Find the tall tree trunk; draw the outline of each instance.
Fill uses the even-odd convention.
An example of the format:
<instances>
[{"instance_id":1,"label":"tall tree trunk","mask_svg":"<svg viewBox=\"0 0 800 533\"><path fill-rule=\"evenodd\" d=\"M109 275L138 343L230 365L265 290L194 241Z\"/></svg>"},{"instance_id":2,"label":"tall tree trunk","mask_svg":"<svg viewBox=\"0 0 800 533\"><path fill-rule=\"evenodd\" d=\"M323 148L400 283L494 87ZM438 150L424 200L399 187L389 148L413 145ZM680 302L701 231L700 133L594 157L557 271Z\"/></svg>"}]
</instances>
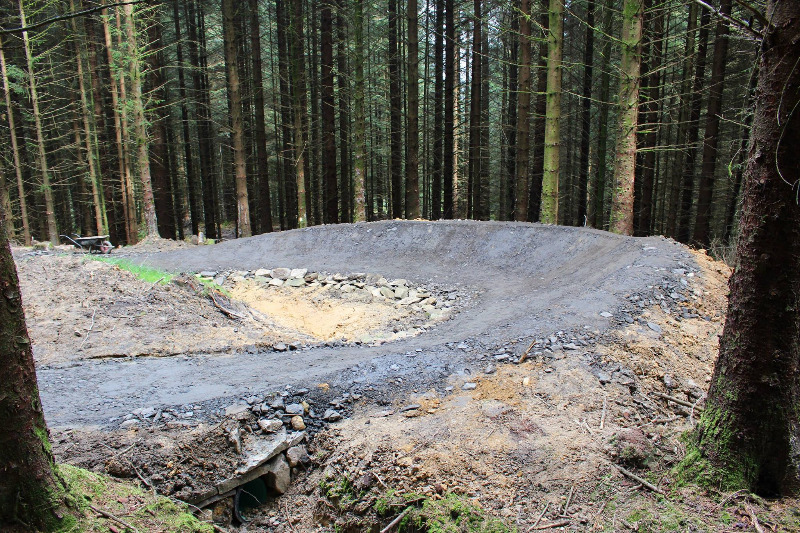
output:
<instances>
[{"instance_id":1,"label":"tall tree trunk","mask_svg":"<svg viewBox=\"0 0 800 533\"><path fill-rule=\"evenodd\" d=\"M550 0L549 8L547 79L547 85L546 96L547 100L543 171L541 202L541 219L542 223L557 224L558 216L560 158L560 107L561 101L563 38L563 15L564 5L563 0Z\"/></svg>"},{"instance_id":2,"label":"tall tree trunk","mask_svg":"<svg viewBox=\"0 0 800 533\"><path fill-rule=\"evenodd\" d=\"M523 13L522 6L524 2L520 1L520 7L510 9L506 15L510 18L511 36L505 40L505 47L507 51L507 100L504 105L505 113L505 119L503 125L503 137L505 144L505 150L501 153L505 158L505 164L501 165L504 178L500 194L501 208L500 219L505 220L515 220L517 188L516 179L517 131L519 96L519 83L521 72L520 58L522 46L521 35L517 41L517 34L521 32L520 18L517 14L516 9ZM530 85L530 41L528 38L528 54L526 62L528 70L528 81ZM527 219L527 175L522 193L526 203L525 210ZM529 11L530 1L526 0ZM530 94L528 104L528 113L530 105Z\"/></svg>"},{"instance_id":3,"label":"tall tree trunk","mask_svg":"<svg viewBox=\"0 0 800 533\"><path fill-rule=\"evenodd\" d=\"M338 39L337 46L337 77L339 112L339 155L340 180L341 222L352 222L352 198L350 150L350 134L349 97L350 93L349 82L349 72L346 51L347 35L344 8L345 4L344 0L337 0L337 7L336 22Z\"/></svg>"},{"instance_id":4,"label":"tall tree trunk","mask_svg":"<svg viewBox=\"0 0 800 533\"><path fill-rule=\"evenodd\" d=\"M116 145L123 213L127 244L135 244L138 239L138 228L137 211L135 205L133 180L130 169L128 148L131 144L129 139L124 73L121 69L116 69L114 65L113 46L107 10L103 10L103 15L102 19L107 60L109 72L109 87L112 104L111 108L116 138ZM118 36L118 43L122 49L121 22L118 9L115 13Z\"/></svg>"},{"instance_id":5,"label":"tall tree trunk","mask_svg":"<svg viewBox=\"0 0 800 533\"><path fill-rule=\"evenodd\" d=\"M306 198L307 140L307 129L308 122L306 104L306 93L303 27L303 5L302 0L291 0L290 18L291 40L290 55L292 74L292 81L294 116L294 146L296 174L297 214L297 227L305 227L308 223Z\"/></svg>"},{"instance_id":6,"label":"tall tree trunk","mask_svg":"<svg viewBox=\"0 0 800 533\"><path fill-rule=\"evenodd\" d=\"M714 187L720 117L722 100L723 86L727 60L729 27L727 22L724 18L720 18L717 23L708 103L703 148L703 153L696 220L692 240L698 246L707 247L710 243L711 206ZM730 16L732 0L721 0L719 13L723 16Z\"/></svg>"},{"instance_id":7,"label":"tall tree trunk","mask_svg":"<svg viewBox=\"0 0 800 533\"><path fill-rule=\"evenodd\" d=\"M46 531L68 529L73 518L69 516L64 499L67 488L58 475L50 444L38 388L31 342L27 330L18 278L3 220L0 224L0 291L3 295L0 305L0 351L4 376L0 383L0 424L4 428L0 435L0 529Z\"/></svg>"},{"instance_id":8,"label":"tall tree trunk","mask_svg":"<svg viewBox=\"0 0 800 533\"><path fill-rule=\"evenodd\" d=\"M454 216L454 191L455 169L455 127L456 73L455 22L455 9L454 0L445 0L445 70L444 93L444 131L443 150L444 154L443 167L443 209L442 218L451 220Z\"/></svg>"},{"instance_id":9,"label":"tall tree trunk","mask_svg":"<svg viewBox=\"0 0 800 533\"><path fill-rule=\"evenodd\" d=\"M279 73L280 113L282 146L281 151L282 172L284 180L285 208L285 219L281 221L290 229L296 228L298 218L297 211L298 207L297 202L298 196L295 189L297 184L296 168L293 164L293 116L289 48L286 32L289 26L287 8L286 3L282 0L276 0L276 36L278 48L278 69Z\"/></svg>"},{"instance_id":10,"label":"tall tree trunk","mask_svg":"<svg viewBox=\"0 0 800 533\"><path fill-rule=\"evenodd\" d=\"M433 150L431 172L431 219L436 220L442 218L442 184L444 156L444 33L444 0L435 0L434 61L434 85Z\"/></svg>"},{"instance_id":11,"label":"tall tree trunk","mask_svg":"<svg viewBox=\"0 0 800 533\"><path fill-rule=\"evenodd\" d=\"M538 54L536 88L536 97L532 123L533 131L533 142L532 159L528 170L529 184L527 214L527 220L533 222L540 220L542 186L544 173L544 153L546 122L548 70L547 69L548 43L546 39L540 39ZM543 36L547 34L549 22L549 0L541 0L539 23ZM529 145L531 136L529 135Z\"/></svg>"},{"instance_id":12,"label":"tall tree trunk","mask_svg":"<svg viewBox=\"0 0 800 533\"><path fill-rule=\"evenodd\" d=\"M593 70L595 9L594 0L587 0L586 15L586 31L584 55L582 98L581 107L581 142L579 172L579 180L577 206L577 217L579 225L587 225L588 221L587 212L589 174L590 162L589 158L591 143L591 115Z\"/></svg>"},{"instance_id":13,"label":"tall tree trunk","mask_svg":"<svg viewBox=\"0 0 800 533\"><path fill-rule=\"evenodd\" d=\"M148 148L148 138L144 113L144 105L142 91L142 74L140 66L139 53L136 36L133 5L127 3L123 8L125 13L128 50L130 65L131 89L131 100L133 116L134 138L138 151L138 159L139 173L142 189L142 199L146 228L146 236L151 237L159 237L159 232L157 222L151 178Z\"/></svg>"},{"instance_id":14,"label":"tall tree trunk","mask_svg":"<svg viewBox=\"0 0 800 533\"><path fill-rule=\"evenodd\" d=\"M253 96L254 107L256 163L259 206L258 207L260 232L271 232L273 228L269 172L269 160L267 146L264 88L263 84L262 57L258 4L258 0L249 0L250 16L250 29L252 64Z\"/></svg>"},{"instance_id":15,"label":"tall tree trunk","mask_svg":"<svg viewBox=\"0 0 800 533\"><path fill-rule=\"evenodd\" d=\"M151 173L159 234L165 238L176 239L175 215L173 201L173 193L169 163L169 143L167 134L168 114L165 105L161 105L156 108L151 119L152 127L150 149ZM164 61L162 49L163 43L160 24L155 20L148 25L148 34L151 46L156 50L148 56L149 70L148 75L149 79L150 93L155 94L160 102L170 102L166 88L167 80L163 73Z\"/></svg>"},{"instance_id":16,"label":"tall tree trunk","mask_svg":"<svg viewBox=\"0 0 800 533\"><path fill-rule=\"evenodd\" d=\"M367 221L366 200L365 196L366 186L366 122L365 103L366 91L364 73L365 48L364 43L364 27L363 0L354 0L354 18L355 61L354 68L355 79L354 102L354 137L355 150L354 173L354 222Z\"/></svg>"},{"instance_id":17,"label":"tall tree trunk","mask_svg":"<svg viewBox=\"0 0 800 533\"><path fill-rule=\"evenodd\" d=\"M191 231L193 235L197 235L199 231L200 209L197 196L199 189L195 170L187 105L187 95L184 71L183 50L183 41L181 32L179 4L182 0L173 0L173 13L176 48L177 67L179 90L184 156L184 164L189 203Z\"/></svg>"},{"instance_id":18,"label":"tall tree trunk","mask_svg":"<svg viewBox=\"0 0 800 533\"><path fill-rule=\"evenodd\" d=\"M29 247L31 243L31 236L24 185L22 170L22 164L17 137L16 127L11 99L11 94L3 45L2 36L0 36L0 75L2 75L3 86L6 106L6 113L8 121L14 167L15 171L20 207L24 244ZM7 216L11 218L11 212Z\"/></svg>"},{"instance_id":19,"label":"tall tree trunk","mask_svg":"<svg viewBox=\"0 0 800 533\"><path fill-rule=\"evenodd\" d=\"M470 91L469 136L468 171L467 218L479 218L480 212L480 183L479 178L481 149L481 95L482 87L481 50L482 44L481 29L481 0L474 0L471 65Z\"/></svg>"},{"instance_id":20,"label":"tall tree trunk","mask_svg":"<svg viewBox=\"0 0 800 533\"><path fill-rule=\"evenodd\" d=\"M59 238L56 224L54 203L42 127L37 90L33 58L27 31L22 31L24 51L27 63L30 98L33 111L38 155L39 170L42 182L42 187L45 203L45 210L48 238L51 243L55 245L59 244ZM26 26L26 22L23 1L19 0L19 11L22 28Z\"/></svg>"},{"instance_id":21,"label":"tall tree trunk","mask_svg":"<svg viewBox=\"0 0 800 533\"><path fill-rule=\"evenodd\" d=\"M701 93L705 80L706 53L707 51L710 15L709 9L702 9L701 19L698 40L697 58L695 66L695 72L690 99L689 117L686 132L686 152L683 170L681 174L683 179L680 194L680 208L676 233L676 239L684 243L688 243L690 238L690 232L692 205L694 194L696 163L699 153L698 144L702 98Z\"/></svg>"},{"instance_id":22,"label":"tall tree trunk","mask_svg":"<svg viewBox=\"0 0 800 533\"><path fill-rule=\"evenodd\" d=\"M598 156L597 167L592 187L592 200L589 215L591 227L602 229L605 225L607 177L607 151L610 104L610 64L612 48L612 39L607 38L602 50L601 77L601 85L599 98L600 102L600 115L598 121L598 143L597 152ZM611 35L613 28L613 11L609 6L605 6L604 13L603 32L607 35Z\"/></svg>"},{"instance_id":23,"label":"tall tree trunk","mask_svg":"<svg viewBox=\"0 0 800 533\"><path fill-rule=\"evenodd\" d=\"M204 50L202 57L200 48L205 42L205 37L202 31L202 11L194 0L190 0L186 3L188 24L188 43L190 60L193 74L193 97L198 122L197 127L202 194L204 229L206 237L213 239L217 238L217 199L215 182L216 178L214 142L208 93L209 89L204 71Z\"/></svg>"},{"instance_id":24,"label":"tall tree trunk","mask_svg":"<svg viewBox=\"0 0 800 533\"><path fill-rule=\"evenodd\" d=\"M408 107L406 127L407 149L405 201L406 217L410 219L420 218L419 180L419 132L418 119L419 99L418 88L419 68L418 46L419 42L418 27L418 5L417 0L408 0L406 8L408 25L408 38L407 55L408 59L407 70L408 79L407 84L407 103Z\"/></svg>"},{"instance_id":25,"label":"tall tree trunk","mask_svg":"<svg viewBox=\"0 0 800 533\"><path fill-rule=\"evenodd\" d=\"M324 0L321 6L321 18L320 22L321 36L321 111L323 152L322 157L324 212L324 222L328 224L338 223L338 195L335 110L334 96L332 0Z\"/></svg>"},{"instance_id":26,"label":"tall tree trunk","mask_svg":"<svg viewBox=\"0 0 800 533\"><path fill-rule=\"evenodd\" d=\"M623 10L622 32L621 39L622 54L620 66L621 76L620 84L618 121L614 170L614 194L612 200L612 213L610 227L612 231L626 235L632 235L634 228L634 188L636 153L636 133L638 120L642 33L643 0L625 0Z\"/></svg>"},{"instance_id":27,"label":"tall tree trunk","mask_svg":"<svg viewBox=\"0 0 800 533\"><path fill-rule=\"evenodd\" d=\"M479 163L477 181L479 187L476 206L477 214L476 218L480 220L490 220L490 190L491 186L490 171L490 119L489 115L490 101L489 37L488 25L489 11L481 17L481 48L482 52L481 67L480 137Z\"/></svg>"},{"instance_id":28,"label":"tall tree trunk","mask_svg":"<svg viewBox=\"0 0 800 533\"><path fill-rule=\"evenodd\" d=\"M640 201L637 211L637 235L642 236L651 234L653 202L653 196L655 181L656 153L655 148L658 140L659 120L659 98L661 86L661 58L663 51L664 35L664 12L660 7L656 7L657 12L653 18L652 24L649 69L647 94L644 109L645 113L642 121L647 129L642 136L640 145L643 152L641 167L638 178L641 183L640 188L641 192Z\"/></svg>"},{"instance_id":29,"label":"tall tree trunk","mask_svg":"<svg viewBox=\"0 0 800 533\"><path fill-rule=\"evenodd\" d=\"M746 490L765 495L797 495L800 491L800 441L797 437L800 415L797 402L800 395L800 319L800 209L796 194L800 165L796 150L800 142L800 116L795 112L800 103L800 45L800 3L769 0L766 7L770 22L762 41L755 115L751 136L740 227L737 266L731 278L728 311L706 405L687 454L682 463L684 477L695 478L719 491Z\"/></svg>"},{"instance_id":30,"label":"tall tree trunk","mask_svg":"<svg viewBox=\"0 0 800 533\"><path fill-rule=\"evenodd\" d=\"M92 138L91 118L85 84L82 52L83 44L80 39L76 21L73 17L71 24L74 35L78 84L78 89L81 105L81 115L84 132L85 146L88 170L88 176L91 184L96 236L104 234L102 207L98 185L101 179L98 174ZM70 0L70 11L75 11L74 1Z\"/></svg>"},{"instance_id":31,"label":"tall tree trunk","mask_svg":"<svg viewBox=\"0 0 800 533\"><path fill-rule=\"evenodd\" d=\"M388 52L390 115L390 164L389 168L391 189L391 217L396 218L401 218L403 213L402 206L402 177L401 116L402 106L400 88L400 74L398 45L397 0L388 0Z\"/></svg>"},{"instance_id":32,"label":"tall tree trunk","mask_svg":"<svg viewBox=\"0 0 800 533\"><path fill-rule=\"evenodd\" d=\"M107 94L104 90L101 76L104 69L100 66L101 56L97 50L97 35L95 23L91 16L84 19L87 38L87 45L90 81L92 88L93 113L94 115L99 168L99 173L103 180L99 185L102 185L102 194L101 198L103 202L104 226L108 232L110 242L115 245L126 240L119 230L119 219L114 194L115 183L111 164L113 160L109 147L114 144L109 131L109 122L108 118L109 110Z\"/></svg>"}]
</instances>

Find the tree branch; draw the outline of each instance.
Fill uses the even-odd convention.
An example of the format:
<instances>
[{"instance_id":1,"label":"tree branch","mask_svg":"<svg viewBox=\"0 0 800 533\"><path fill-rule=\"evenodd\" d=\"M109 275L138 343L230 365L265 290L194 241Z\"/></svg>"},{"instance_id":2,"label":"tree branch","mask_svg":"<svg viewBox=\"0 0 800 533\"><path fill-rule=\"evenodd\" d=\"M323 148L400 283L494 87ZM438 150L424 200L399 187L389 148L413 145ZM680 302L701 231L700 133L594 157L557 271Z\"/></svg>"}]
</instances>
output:
<instances>
[{"instance_id":1,"label":"tree branch","mask_svg":"<svg viewBox=\"0 0 800 533\"><path fill-rule=\"evenodd\" d=\"M697 4L706 9L716 16L737 27L740 29L744 30L754 36L760 41L763 37L762 33L754 29L743 22L728 15L724 14L703 0L694 0Z\"/></svg>"},{"instance_id":2,"label":"tree branch","mask_svg":"<svg viewBox=\"0 0 800 533\"><path fill-rule=\"evenodd\" d=\"M102 5L91 8L85 10L68 13L50 18L33 24L29 24L23 27L11 28L0 28L0 35L12 34L25 32L63 20L67 20L101 11L110 7L114 7L128 5L134 5L147 2L149 0L131 0Z\"/></svg>"}]
</instances>

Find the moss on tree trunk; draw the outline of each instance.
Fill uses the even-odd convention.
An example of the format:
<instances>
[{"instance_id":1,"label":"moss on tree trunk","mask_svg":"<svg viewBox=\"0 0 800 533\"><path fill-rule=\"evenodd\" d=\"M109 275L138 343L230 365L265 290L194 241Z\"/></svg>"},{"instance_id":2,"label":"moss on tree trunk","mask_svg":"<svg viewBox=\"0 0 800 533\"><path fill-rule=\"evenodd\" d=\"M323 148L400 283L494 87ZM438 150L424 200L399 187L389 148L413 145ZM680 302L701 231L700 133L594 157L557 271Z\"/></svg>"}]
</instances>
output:
<instances>
[{"instance_id":1,"label":"moss on tree trunk","mask_svg":"<svg viewBox=\"0 0 800 533\"><path fill-rule=\"evenodd\" d=\"M729 309L705 411L690 440L689 450L679 469L683 478L725 490L746 489L763 494L797 494L800 490L800 208L797 194L800 177L800 161L794 152L800 144L800 115L795 111L800 103L800 70L796 68L800 53L800 3L770 0L766 17L773 23L766 31L762 46L755 118L751 135L738 247L738 264L730 281Z\"/></svg>"},{"instance_id":2,"label":"moss on tree trunk","mask_svg":"<svg viewBox=\"0 0 800 533\"><path fill-rule=\"evenodd\" d=\"M4 377L0 381L0 489L0 530L6 531L5 527L16 525L26 530L49 530L66 529L75 521L65 508L66 490L56 471L40 400L30 340L27 332L16 270L3 225L0 224L0 343L0 371Z\"/></svg>"}]
</instances>

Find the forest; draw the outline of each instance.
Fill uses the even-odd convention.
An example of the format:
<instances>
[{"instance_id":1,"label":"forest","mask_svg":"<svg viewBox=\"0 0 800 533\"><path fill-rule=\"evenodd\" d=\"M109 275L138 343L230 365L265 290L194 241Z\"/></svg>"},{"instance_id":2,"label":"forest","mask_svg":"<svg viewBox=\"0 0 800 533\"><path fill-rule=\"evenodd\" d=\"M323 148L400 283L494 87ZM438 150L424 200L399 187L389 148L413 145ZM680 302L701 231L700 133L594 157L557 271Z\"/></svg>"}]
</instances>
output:
<instances>
[{"instance_id":1,"label":"forest","mask_svg":"<svg viewBox=\"0 0 800 533\"><path fill-rule=\"evenodd\" d=\"M757 54L764 18L760 2L684 0L385 0L166 1L14 0L0 10L0 58L4 94L0 124L0 196L7 213L7 233L20 242L59 241L59 234L109 235L113 244L132 244L149 235L179 240L202 232L212 240L322 224L395 218L509 220L592 227L641 236L659 234L722 254L735 237L757 74Z\"/></svg>"}]
</instances>

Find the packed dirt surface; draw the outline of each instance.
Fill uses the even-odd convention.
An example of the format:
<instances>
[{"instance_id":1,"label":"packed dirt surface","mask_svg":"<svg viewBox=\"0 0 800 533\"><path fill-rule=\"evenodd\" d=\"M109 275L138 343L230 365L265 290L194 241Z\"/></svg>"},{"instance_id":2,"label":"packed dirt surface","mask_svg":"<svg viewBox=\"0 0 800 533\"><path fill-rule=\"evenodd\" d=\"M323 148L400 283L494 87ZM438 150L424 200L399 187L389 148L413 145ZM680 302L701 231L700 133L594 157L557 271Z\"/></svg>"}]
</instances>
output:
<instances>
[{"instance_id":1,"label":"packed dirt surface","mask_svg":"<svg viewBox=\"0 0 800 533\"><path fill-rule=\"evenodd\" d=\"M292 468L294 484L285 495L252 512L242 531L380 531L401 514L421 532L436 519L436 508L454 521L474 505L502 525L490 531L565 529L573 531L740 531L764 526L775 531L800 531L795 501L770 502L743 494L704 493L677 485L672 469L685 453L681 434L694 425L701 412L724 320L729 268L664 238L629 238L586 229L510 223L395 221L313 228L172 251L131 255L131 259L174 272L251 272L249 278L229 288L234 301L237 291L265 290L252 271L282 266L334 273L373 272L442 294L459 294L459 311L390 344L330 341L296 346L296 350L245 350L171 357L78 361L65 365L39 365L39 377L48 421L53 427L58 459L102 471L139 478L178 498L202 489L206 470L238 469L246 459L218 430L235 419L249 439L269 438L276 427L291 431L298 416L311 434L308 450L312 462ZM296 312L298 306L275 304L282 318ZM305 288L308 306L323 288ZM305 333L323 339L327 330L308 328Z\"/></svg>"}]
</instances>

